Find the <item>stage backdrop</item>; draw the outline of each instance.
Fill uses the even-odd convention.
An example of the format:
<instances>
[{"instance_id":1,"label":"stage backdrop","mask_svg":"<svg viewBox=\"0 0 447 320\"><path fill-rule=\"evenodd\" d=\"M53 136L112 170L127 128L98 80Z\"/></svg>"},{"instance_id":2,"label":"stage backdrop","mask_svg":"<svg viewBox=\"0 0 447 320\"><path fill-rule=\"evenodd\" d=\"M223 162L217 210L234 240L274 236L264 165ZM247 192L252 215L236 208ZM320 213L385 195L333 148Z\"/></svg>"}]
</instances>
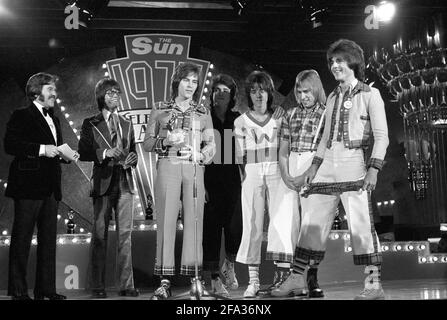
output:
<instances>
[{"instance_id":1,"label":"stage backdrop","mask_svg":"<svg viewBox=\"0 0 447 320\"><path fill-rule=\"evenodd\" d=\"M200 87L198 88L201 98L210 65L209 61L202 60L189 57L190 43L191 38L188 36L167 34L137 34L124 36L127 57L107 61L107 65L110 76L118 81L122 88L122 104L119 111L121 115L132 121L134 126L139 160L135 173L140 199L144 208L151 206L155 208L152 204L154 197L153 188L156 171L155 169L156 157L155 153L145 152L141 146L144 139L146 127L151 110L159 102L170 100L170 90L171 78L176 67L180 64L186 62L192 62L198 64L201 68ZM154 219L157 214L154 210Z\"/></svg>"}]
</instances>

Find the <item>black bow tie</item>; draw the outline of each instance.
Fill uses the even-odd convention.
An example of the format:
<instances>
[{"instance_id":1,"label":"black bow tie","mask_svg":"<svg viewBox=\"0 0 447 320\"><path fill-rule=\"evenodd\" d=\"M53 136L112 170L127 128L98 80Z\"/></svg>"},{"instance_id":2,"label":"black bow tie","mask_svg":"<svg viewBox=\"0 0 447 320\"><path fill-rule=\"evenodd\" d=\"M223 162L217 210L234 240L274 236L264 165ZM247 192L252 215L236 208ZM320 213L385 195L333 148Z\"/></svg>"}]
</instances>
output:
<instances>
[{"instance_id":1,"label":"black bow tie","mask_svg":"<svg viewBox=\"0 0 447 320\"><path fill-rule=\"evenodd\" d=\"M44 116L50 115L51 118L52 113L53 113L51 109L47 108L49 109L45 108L42 108L42 109Z\"/></svg>"}]
</instances>

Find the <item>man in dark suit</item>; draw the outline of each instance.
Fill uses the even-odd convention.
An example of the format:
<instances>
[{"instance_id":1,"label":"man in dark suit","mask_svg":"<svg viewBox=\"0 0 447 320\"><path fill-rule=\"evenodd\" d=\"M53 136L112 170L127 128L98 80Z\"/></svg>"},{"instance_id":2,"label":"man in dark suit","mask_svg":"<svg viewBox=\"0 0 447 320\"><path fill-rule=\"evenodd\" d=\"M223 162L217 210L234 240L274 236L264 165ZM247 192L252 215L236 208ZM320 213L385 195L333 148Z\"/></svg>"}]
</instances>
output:
<instances>
[{"instance_id":1,"label":"man in dark suit","mask_svg":"<svg viewBox=\"0 0 447 320\"><path fill-rule=\"evenodd\" d=\"M91 265L90 286L93 298L106 298L105 283L106 255L109 223L113 211L115 216L117 236L116 281L121 296L138 296L139 292L134 287L131 250L131 235L133 224L134 198L134 184L131 168L136 166L138 160L135 147L134 131L131 122L118 114L117 109L120 103L120 86L114 79L102 79L96 84L95 92L99 114L84 120L78 148L81 161L94 161L91 195L93 199L94 211L94 218L91 247Z\"/></svg>"},{"instance_id":2,"label":"man in dark suit","mask_svg":"<svg viewBox=\"0 0 447 320\"><path fill-rule=\"evenodd\" d=\"M55 264L58 203L61 199L61 170L58 146L63 143L59 119L53 115L53 108L56 102L56 76L44 73L39 73L30 77L26 86L26 94L30 101L27 107L15 110L8 123L4 140L5 152L15 157L10 166L8 183L5 195L14 199L14 207L15 211L9 256L9 272L8 295L12 296L12 300L30 300L26 279L28 258L34 228L37 222L37 256L36 277L34 291L34 299L39 300L46 298L53 300L61 300L67 297L56 293L55 282Z\"/></svg>"}]
</instances>

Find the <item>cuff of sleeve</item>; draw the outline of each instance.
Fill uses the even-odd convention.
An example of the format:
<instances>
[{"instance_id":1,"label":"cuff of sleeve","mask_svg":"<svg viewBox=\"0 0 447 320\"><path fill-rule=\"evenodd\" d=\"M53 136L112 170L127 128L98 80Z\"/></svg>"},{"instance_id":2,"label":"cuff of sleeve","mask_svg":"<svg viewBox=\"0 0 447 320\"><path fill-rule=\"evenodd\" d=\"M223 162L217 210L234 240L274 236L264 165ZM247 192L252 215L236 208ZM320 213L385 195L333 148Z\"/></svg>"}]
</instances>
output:
<instances>
[{"instance_id":1,"label":"cuff of sleeve","mask_svg":"<svg viewBox=\"0 0 447 320\"><path fill-rule=\"evenodd\" d=\"M106 153L107 149L104 149L103 154L102 160L103 158L103 161L106 157Z\"/></svg>"},{"instance_id":2,"label":"cuff of sleeve","mask_svg":"<svg viewBox=\"0 0 447 320\"><path fill-rule=\"evenodd\" d=\"M155 152L159 154L162 153L163 153L167 151L167 147L163 147L163 140L166 138L157 138L155 145Z\"/></svg>"},{"instance_id":3,"label":"cuff of sleeve","mask_svg":"<svg viewBox=\"0 0 447 320\"><path fill-rule=\"evenodd\" d=\"M39 157L42 156L46 155L45 154L45 145L40 145L39 150Z\"/></svg>"},{"instance_id":4,"label":"cuff of sleeve","mask_svg":"<svg viewBox=\"0 0 447 320\"><path fill-rule=\"evenodd\" d=\"M368 168L371 167L378 169L379 171L383 168L384 162L385 161L380 159L374 158L370 158L367 166Z\"/></svg>"},{"instance_id":5,"label":"cuff of sleeve","mask_svg":"<svg viewBox=\"0 0 447 320\"><path fill-rule=\"evenodd\" d=\"M320 166L323 161L323 158L318 157L314 157L313 162L312 160L312 164L314 164L318 165L318 167Z\"/></svg>"}]
</instances>

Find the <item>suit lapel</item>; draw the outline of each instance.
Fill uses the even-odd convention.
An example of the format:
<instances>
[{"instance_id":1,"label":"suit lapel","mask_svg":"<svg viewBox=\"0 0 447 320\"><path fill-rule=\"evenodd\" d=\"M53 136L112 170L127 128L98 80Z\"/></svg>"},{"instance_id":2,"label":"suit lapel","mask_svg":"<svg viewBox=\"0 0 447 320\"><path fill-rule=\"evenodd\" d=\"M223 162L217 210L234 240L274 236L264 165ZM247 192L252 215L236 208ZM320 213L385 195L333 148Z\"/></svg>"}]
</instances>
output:
<instances>
[{"instance_id":1,"label":"suit lapel","mask_svg":"<svg viewBox=\"0 0 447 320\"><path fill-rule=\"evenodd\" d=\"M119 120L122 131L122 138L123 148L128 148L129 146L129 140L130 128L131 122L127 120L121 116L119 116Z\"/></svg>"},{"instance_id":2,"label":"suit lapel","mask_svg":"<svg viewBox=\"0 0 447 320\"><path fill-rule=\"evenodd\" d=\"M93 128L99 135L103 141L101 142L107 144L109 148L112 148L112 141L109 130L102 113L100 113L91 120L91 125L92 123Z\"/></svg>"},{"instance_id":3,"label":"suit lapel","mask_svg":"<svg viewBox=\"0 0 447 320\"><path fill-rule=\"evenodd\" d=\"M36 123L37 125L44 135L51 139L55 145L54 137L48 124L38 109L32 102L28 109L32 118L34 119L33 123Z\"/></svg>"}]
</instances>

